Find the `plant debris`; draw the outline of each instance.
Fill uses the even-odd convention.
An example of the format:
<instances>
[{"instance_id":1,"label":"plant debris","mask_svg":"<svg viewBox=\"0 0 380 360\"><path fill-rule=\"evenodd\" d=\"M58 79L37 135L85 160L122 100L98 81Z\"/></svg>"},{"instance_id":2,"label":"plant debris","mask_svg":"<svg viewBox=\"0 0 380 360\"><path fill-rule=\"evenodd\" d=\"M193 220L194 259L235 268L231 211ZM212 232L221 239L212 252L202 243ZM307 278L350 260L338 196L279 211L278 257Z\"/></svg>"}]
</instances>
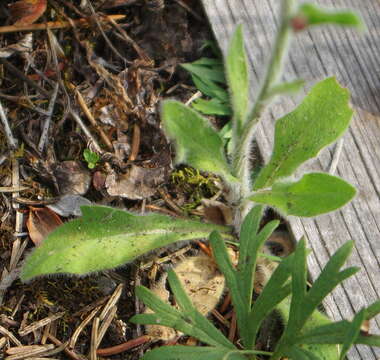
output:
<instances>
[{"instance_id":1,"label":"plant debris","mask_svg":"<svg viewBox=\"0 0 380 360\"><path fill-rule=\"evenodd\" d=\"M207 174L194 175L190 187L186 188L186 178L176 183L170 181L173 152L162 132L158 113L160 101L165 98L190 99L197 90L191 85L190 77L177 65L200 58L202 42L211 36L198 1L182 2L167 0L157 7L144 0L80 2L44 0L9 1L1 5L0 17L0 111L2 126L0 130L0 304L0 351L8 358L26 358L76 359L95 358L97 349L122 343L135 336L131 327L124 322L134 313L131 300L134 288L132 269L121 269L110 274L81 279L40 279L24 285L17 280L22 261L32 247L38 245L63 219L81 215L80 205L96 203L130 209L137 212L152 211L165 212L180 216L189 209L195 210L203 198L211 198L217 191ZM139 346L145 345L136 343L137 350L131 350L130 358L139 358ZM114 300L104 298L111 290L118 294ZM37 325L31 332L18 332ZM106 302L110 309L102 314Z\"/></svg>"},{"instance_id":2,"label":"plant debris","mask_svg":"<svg viewBox=\"0 0 380 360\"><path fill-rule=\"evenodd\" d=\"M186 167L172 168L173 149L161 129L159 106L162 99L173 98L185 101L198 96L189 75L178 65L194 61L202 55L201 46L212 37L198 1L97 0L76 2L61 0L8 0L0 8L0 55L0 258L0 354L7 359L47 358L52 359L87 359L114 355L114 359L138 359L142 348L150 347L150 338L169 340L176 336L172 334L157 336L152 328L147 339L140 330L125 322L140 309L134 298L134 286L140 282L152 282L157 291L170 298L165 287L166 278L163 274L158 282L153 274L159 271L161 264L172 258L172 252L165 252L161 258L149 257L141 273L134 265L86 278L58 278L38 279L26 285L17 280L23 260L34 246L38 246L48 234L63 221L81 215L80 205L94 203L128 209L137 213L159 212L178 217L188 214L222 224L230 224L230 210L223 203L223 193L218 177ZM224 279L217 270L211 257L201 254L194 256L194 246L178 250L178 254L192 253L173 265L178 275L187 286L189 294L197 294L194 300L204 314L211 314L227 333L235 322L227 301L223 312L216 309L224 293Z\"/></svg>"}]
</instances>

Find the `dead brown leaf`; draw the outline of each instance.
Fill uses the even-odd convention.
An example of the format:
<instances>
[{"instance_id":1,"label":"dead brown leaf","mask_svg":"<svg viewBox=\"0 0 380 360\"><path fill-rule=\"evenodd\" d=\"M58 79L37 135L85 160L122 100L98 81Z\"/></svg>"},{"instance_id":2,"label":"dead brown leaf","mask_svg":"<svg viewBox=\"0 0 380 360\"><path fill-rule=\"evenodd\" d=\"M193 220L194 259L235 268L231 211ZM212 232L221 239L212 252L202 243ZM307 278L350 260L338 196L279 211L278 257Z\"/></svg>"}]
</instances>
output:
<instances>
[{"instance_id":1,"label":"dead brown leaf","mask_svg":"<svg viewBox=\"0 0 380 360\"><path fill-rule=\"evenodd\" d=\"M33 23L41 17L46 10L47 4L47 0L21 0L9 5L11 16L14 21L14 25L29 25Z\"/></svg>"},{"instance_id":2,"label":"dead brown leaf","mask_svg":"<svg viewBox=\"0 0 380 360\"><path fill-rule=\"evenodd\" d=\"M30 207L29 216L26 225L31 239L36 246L40 245L46 236L56 228L62 224L62 221L58 215L50 209L45 207L41 208Z\"/></svg>"},{"instance_id":3,"label":"dead brown leaf","mask_svg":"<svg viewBox=\"0 0 380 360\"><path fill-rule=\"evenodd\" d=\"M119 196L134 200L144 199L154 195L157 191L157 187L163 183L167 177L167 171L164 167L152 168L145 168L134 165L132 165L129 171L125 174L120 174L112 173L106 177L106 187L110 196Z\"/></svg>"},{"instance_id":4,"label":"dead brown leaf","mask_svg":"<svg viewBox=\"0 0 380 360\"><path fill-rule=\"evenodd\" d=\"M53 172L57 182L60 193L62 195L70 194L83 195L87 192L91 183L91 174L80 162L76 161L65 161L60 163L55 166Z\"/></svg>"}]
</instances>

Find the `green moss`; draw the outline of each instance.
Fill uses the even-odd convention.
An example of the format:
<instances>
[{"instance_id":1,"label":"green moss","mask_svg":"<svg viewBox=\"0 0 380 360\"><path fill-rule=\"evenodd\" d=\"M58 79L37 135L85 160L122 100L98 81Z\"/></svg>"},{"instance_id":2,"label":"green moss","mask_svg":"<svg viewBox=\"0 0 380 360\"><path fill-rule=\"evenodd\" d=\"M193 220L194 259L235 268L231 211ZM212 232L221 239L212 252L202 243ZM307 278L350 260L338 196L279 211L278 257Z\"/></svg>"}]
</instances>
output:
<instances>
[{"instance_id":1,"label":"green moss","mask_svg":"<svg viewBox=\"0 0 380 360\"><path fill-rule=\"evenodd\" d=\"M195 169L190 167L183 167L174 171L171 175L171 182L176 188L176 190L186 198L186 203L181 207L185 212L189 212L199 206L203 198L209 198L216 194L219 188L215 184L218 179L215 175L202 173Z\"/></svg>"}]
</instances>

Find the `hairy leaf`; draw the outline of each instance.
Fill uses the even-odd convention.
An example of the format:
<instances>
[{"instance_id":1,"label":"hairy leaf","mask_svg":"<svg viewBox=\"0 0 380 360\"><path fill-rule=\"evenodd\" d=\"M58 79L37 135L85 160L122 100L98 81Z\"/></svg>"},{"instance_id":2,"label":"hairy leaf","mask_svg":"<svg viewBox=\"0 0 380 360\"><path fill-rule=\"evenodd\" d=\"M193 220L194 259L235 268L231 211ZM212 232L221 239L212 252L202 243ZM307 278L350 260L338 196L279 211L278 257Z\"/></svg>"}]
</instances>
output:
<instances>
[{"instance_id":1,"label":"hairy leaf","mask_svg":"<svg viewBox=\"0 0 380 360\"><path fill-rule=\"evenodd\" d=\"M247 58L244 46L244 42L242 25L237 27L231 40L225 64L228 83L231 96L231 100L234 114L234 126L237 126L238 130L237 134L241 134L241 130L244 122L248 106L249 92L249 86L248 67Z\"/></svg>"},{"instance_id":2,"label":"hairy leaf","mask_svg":"<svg viewBox=\"0 0 380 360\"><path fill-rule=\"evenodd\" d=\"M300 15L304 17L307 25L333 24L338 25L350 26L354 26L359 28L363 28L364 24L359 16L353 12L349 11L333 11L329 9L326 9L310 3L305 3L300 6L299 11Z\"/></svg>"},{"instance_id":3,"label":"hairy leaf","mask_svg":"<svg viewBox=\"0 0 380 360\"><path fill-rule=\"evenodd\" d=\"M286 215L294 215L302 217L310 217L336 210L346 204L355 196L356 192L355 188L351 185L338 177L323 173L312 173L304 175L298 182L275 182L270 190L260 190L248 198L255 202L269 205L275 207L280 210Z\"/></svg>"},{"instance_id":4,"label":"hairy leaf","mask_svg":"<svg viewBox=\"0 0 380 360\"><path fill-rule=\"evenodd\" d=\"M210 125L207 119L203 118L200 114L181 103L176 101L166 101L163 105L162 115L164 125L166 132L176 143L177 156L176 163L186 163L200 170L211 172L224 176L228 180L233 180L230 170L223 151L223 142L220 136Z\"/></svg>"},{"instance_id":5,"label":"hairy leaf","mask_svg":"<svg viewBox=\"0 0 380 360\"><path fill-rule=\"evenodd\" d=\"M301 88L305 85L305 81L299 79L291 82L281 83L273 87L268 91L266 99L269 99L277 95L290 94L296 93L301 90Z\"/></svg>"},{"instance_id":6,"label":"hairy leaf","mask_svg":"<svg viewBox=\"0 0 380 360\"><path fill-rule=\"evenodd\" d=\"M33 253L28 257L21 274L21 279L25 281L37 276L48 274L66 273L82 275L91 272L113 268L124 264L145 253L180 240L187 240L205 237L213 230L225 231L229 228L188 220L181 220L158 214L151 214L144 216L138 216L128 212L114 208L99 206L82 206L83 217L68 222L58 228L47 237L39 248L35 249Z\"/></svg>"},{"instance_id":7,"label":"hairy leaf","mask_svg":"<svg viewBox=\"0 0 380 360\"><path fill-rule=\"evenodd\" d=\"M184 360L195 359L216 360L220 360L224 358L231 360L246 360L247 358L242 354L237 351L231 351L231 349L220 347L199 347L191 346L178 345L174 346L164 346L154 349L150 351L146 352L142 359L145 360Z\"/></svg>"},{"instance_id":8,"label":"hairy leaf","mask_svg":"<svg viewBox=\"0 0 380 360\"><path fill-rule=\"evenodd\" d=\"M216 115L227 116L231 115L231 109L229 105L220 101L220 100L215 98L210 100L198 99L193 102L192 105L194 109L207 115Z\"/></svg>"},{"instance_id":9,"label":"hairy leaf","mask_svg":"<svg viewBox=\"0 0 380 360\"><path fill-rule=\"evenodd\" d=\"M348 91L340 86L335 78L328 78L315 85L300 105L292 112L286 115L276 122L274 148L271 159L267 165L262 169L254 185L254 190L271 187L277 179L289 176L304 162L316 156L320 150L337 140L345 131L348 127L353 113L352 109L348 106L349 99L349 95Z\"/></svg>"},{"instance_id":10,"label":"hairy leaf","mask_svg":"<svg viewBox=\"0 0 380 360\"><path fill-rule=\"evenodd\" d=\"M223 68L223 64L221 60L209 58L202 58L198 60L191 63L187 63L180 65L192 74L206 81L212 81L217 82L223 84L226 82Z\"/></svg>"},{"instance_id":11,"label":"hairy leaf","mask_svg":"<svg viewBox=\"0 0 380 360\"><path fill-rule=\"evenodd\" d=\"M208 96L212 98L215 98L219 100L223 103L229 106L229 96L228 92L216 83L210 80L204 79L206 78L201 78L195 75L191 75L194 83L198 90L202 92L203 94Z\"/></svg>"}]
</instances>

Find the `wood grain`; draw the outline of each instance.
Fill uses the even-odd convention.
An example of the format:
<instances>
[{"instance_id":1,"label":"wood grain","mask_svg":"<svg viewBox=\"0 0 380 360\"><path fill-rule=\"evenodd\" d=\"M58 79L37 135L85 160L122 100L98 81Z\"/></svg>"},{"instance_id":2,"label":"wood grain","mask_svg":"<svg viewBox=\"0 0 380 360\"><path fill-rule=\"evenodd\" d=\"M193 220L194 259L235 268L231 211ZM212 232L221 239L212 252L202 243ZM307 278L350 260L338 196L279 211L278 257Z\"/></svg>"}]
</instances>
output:
<instances>
[{"instance_id":1,"label":"wood grain","mask_svg":"<svg viewBox=\"0 0 380 360\"><path fill-rule=\"evenodd\" d=\"M337 212L312 219L301 219L289 217L290 226L296 238L306 235L313 253L309 258L309 267L312 278L316 278L330 257L342 244L351 239L355 240L355 249L348 264L358 266L363 270L334 291L324 304L329 315L335 319L350 318L364 306L368 305L380 298L380 118L380 2L371 0L320 0L319 3L324 6L356 9L362 15L368 28L368 32L360 33L354 30L331 27L316 28L299 34L294 41L289 58L285 66L284 80L303 78L308 82L308 87L327 76L336 76L341 83L352 92L352 104L356 112L350 129L344 137L344 145L337 171L337 174L358 187L358 195L353 202ZM228 45L228 40L237 23L245 23L246 44L252 73L252 99L258 91L265 67L268 61L278 23L279 0L203 0L204 7L221 48L225 52ZM269 158L273 144L274 120L293 109L302 99L303 95L292 98L283 98L276 102L264 116L263 121L257 131L257 140L261 154L265 160ZM303 170L328 171L334 147L322 151L318 159L304 166ZM350 350L349 359L375 360L380 358L380 350L367 347L360 346ZM380 316L371 321L371 332L380 334Z\"/></svg>"}]
</instances>

